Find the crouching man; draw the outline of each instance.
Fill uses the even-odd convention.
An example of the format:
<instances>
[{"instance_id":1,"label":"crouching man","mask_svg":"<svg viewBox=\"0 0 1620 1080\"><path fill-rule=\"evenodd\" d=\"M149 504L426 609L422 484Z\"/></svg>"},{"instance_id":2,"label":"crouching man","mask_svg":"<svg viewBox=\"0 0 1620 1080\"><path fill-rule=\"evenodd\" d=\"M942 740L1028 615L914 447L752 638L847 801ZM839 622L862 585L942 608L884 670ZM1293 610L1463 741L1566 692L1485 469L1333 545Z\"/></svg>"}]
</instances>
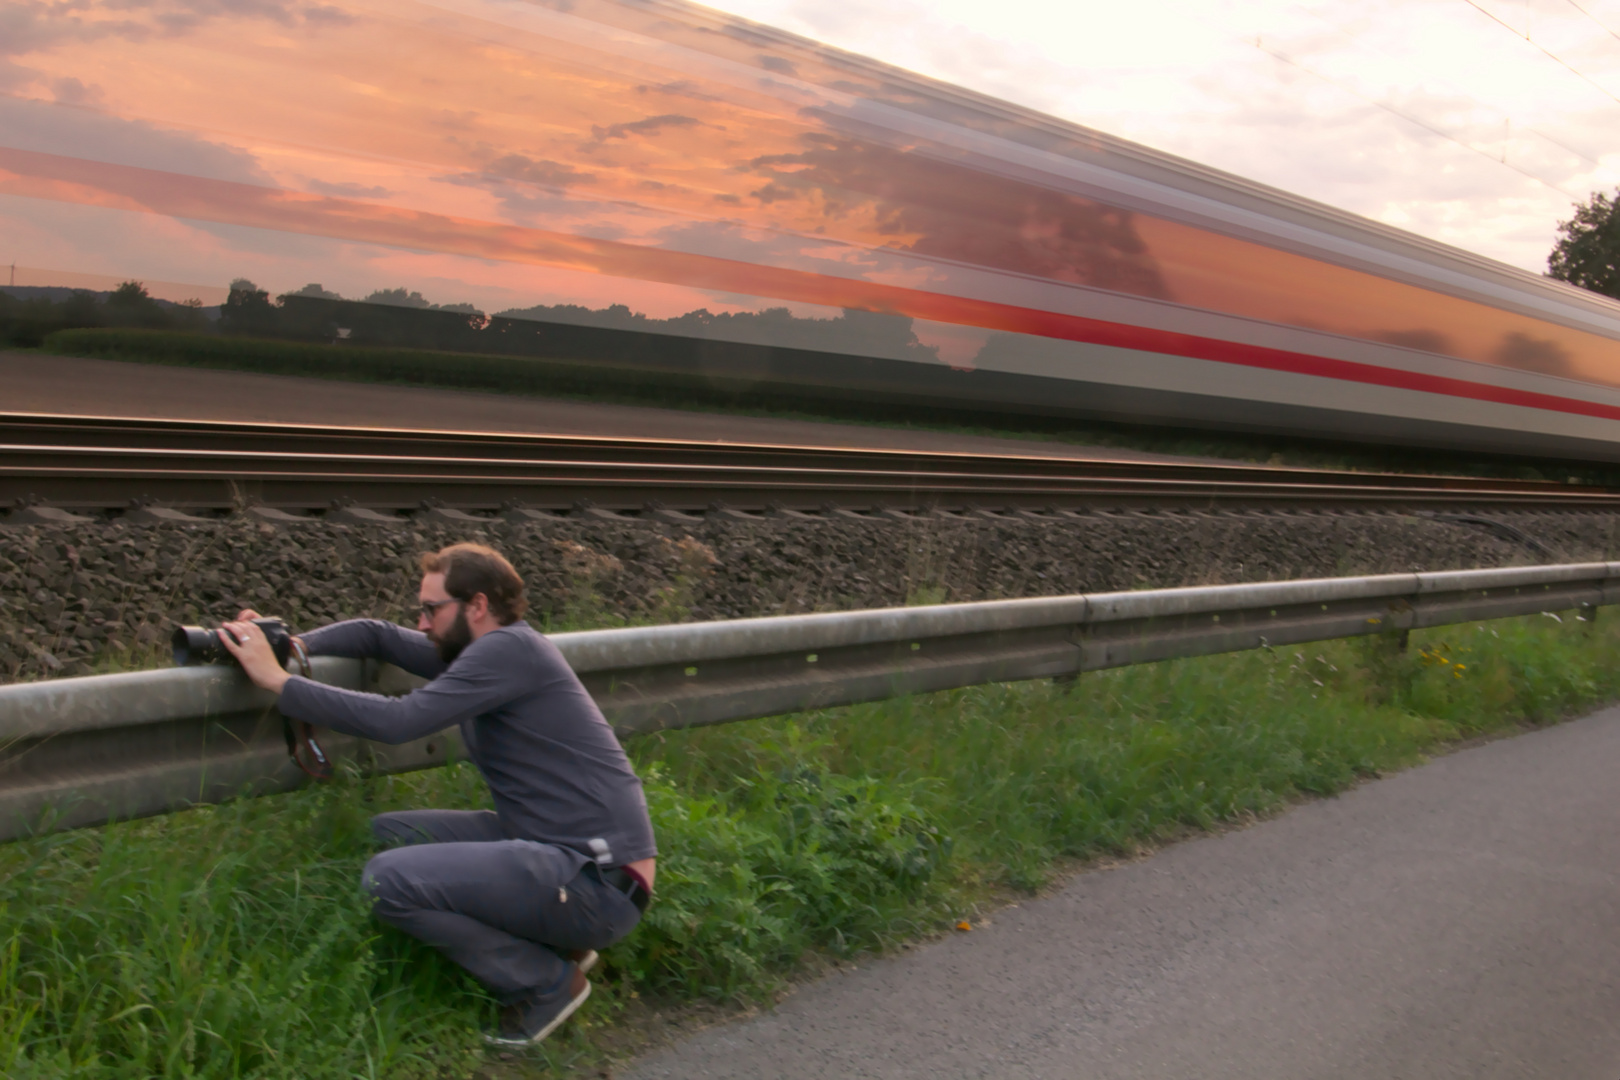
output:
<instances>
[{"instance_id":1,"label":"crouching man","mask_svg":"<svg viewBox=\"0 0 1620 1080\"><path fill-rule=\"evenodd\" d=\"M497 1045L522 1045L545 1038L586 1000L595 953L630 934L650 898L655 870L655 842L641 783L594 702L555 647L521 618L526 606L522 580L505 558L487 547L460 543L423 557L418 631L375 620L350 620L313 631L302 638L310 654L379 659L432 681L401 698L336 689L283 671L249 611L227 626L240 642L225 641L253 682L280 695L279 709L287 717L384 743L404 743L458 724L464 744L490 788L496 811L418 810L378 815L371 824L379 842L399 845L371 859L362 875L378 917L436 948L485 983L505 1005L498 1028L484 1037Z\"/></svg>"}]
</instances>

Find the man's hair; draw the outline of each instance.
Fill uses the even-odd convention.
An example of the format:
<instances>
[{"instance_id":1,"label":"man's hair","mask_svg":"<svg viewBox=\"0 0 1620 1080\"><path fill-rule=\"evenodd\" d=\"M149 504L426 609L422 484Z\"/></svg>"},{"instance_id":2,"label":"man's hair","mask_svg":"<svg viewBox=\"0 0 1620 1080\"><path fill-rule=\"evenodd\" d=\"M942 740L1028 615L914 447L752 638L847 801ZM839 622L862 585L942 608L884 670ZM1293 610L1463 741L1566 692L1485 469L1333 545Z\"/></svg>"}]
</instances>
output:
<instances>
[{"instance_id":1,"label":"man's hair","mask_svg":"<svg viewBox=\"0 0 1620 1080\"><path fill-rule=\"evenodd\" d=\"M508 625L522 617L527 607L523 580L503 556L487 546L470 543L460 543L421 555L420 564L423 574L441 573L445 574L445 591L454 599L468 601L481 592L486 596L492 613L502 625Z\"/></svg>"}]
</instances>

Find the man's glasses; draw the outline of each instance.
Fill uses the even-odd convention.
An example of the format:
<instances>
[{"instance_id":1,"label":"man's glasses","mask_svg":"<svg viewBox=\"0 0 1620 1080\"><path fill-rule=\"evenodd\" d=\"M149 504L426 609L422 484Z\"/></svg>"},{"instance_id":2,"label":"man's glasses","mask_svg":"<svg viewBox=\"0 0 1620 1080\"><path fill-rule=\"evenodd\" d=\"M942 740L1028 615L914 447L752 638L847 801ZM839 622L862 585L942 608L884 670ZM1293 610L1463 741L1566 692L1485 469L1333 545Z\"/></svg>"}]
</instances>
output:
<instances>
[{"instance_id":1,"label":"man's glasses","mask_svg":"<svg viewBox=\"0 0 1620 1080\"><path fill-rule=\"evenodd\" d=\"M434 620L439 609L449 604L462 602L456 598L441 600L420 602L420 612L422 616L430 621Z\"/></svg>"}]
</instances>

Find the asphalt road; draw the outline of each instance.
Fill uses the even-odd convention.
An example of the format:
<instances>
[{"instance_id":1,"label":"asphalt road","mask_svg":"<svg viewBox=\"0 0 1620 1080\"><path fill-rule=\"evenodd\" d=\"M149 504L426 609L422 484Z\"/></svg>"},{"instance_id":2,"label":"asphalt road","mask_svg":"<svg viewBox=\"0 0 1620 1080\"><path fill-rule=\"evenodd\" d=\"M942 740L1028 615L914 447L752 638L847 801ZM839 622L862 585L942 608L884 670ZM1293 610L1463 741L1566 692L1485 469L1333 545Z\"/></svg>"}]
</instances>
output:
<instances>
[{"instance_id":1,"label":"asphalt road","mask_svg":"<svg viewBox=\"0 0 1620 1080\"><path fill-rule=\"evenodd\" d=\"M1192 461L1199 459L1121 449L843 423L821 422L465 391L431 389L0 351L0 408L11 411L127 417L376 426L421 429L631 437L787 445L1035 455L1075 460Z\"/></svg>"},{"instance_id":2,"label":"asphalt road","mask_svg":"<svg viewBox=\"0 0 1620 1080\"><path fill-rule=\"evenodd\" d=\"M998 913L990 926L808 986L767 1015L706 1031L627 1070L635 1078L1152 1078L1162 1080L1521 1078L1620 1079L1620 832L1616 819L1620 745L1620 708L1581 720L1460 752L1244 830L1183 843L1121 868L1081 875L1056 894Z\"/></svg>"}]
</instances>

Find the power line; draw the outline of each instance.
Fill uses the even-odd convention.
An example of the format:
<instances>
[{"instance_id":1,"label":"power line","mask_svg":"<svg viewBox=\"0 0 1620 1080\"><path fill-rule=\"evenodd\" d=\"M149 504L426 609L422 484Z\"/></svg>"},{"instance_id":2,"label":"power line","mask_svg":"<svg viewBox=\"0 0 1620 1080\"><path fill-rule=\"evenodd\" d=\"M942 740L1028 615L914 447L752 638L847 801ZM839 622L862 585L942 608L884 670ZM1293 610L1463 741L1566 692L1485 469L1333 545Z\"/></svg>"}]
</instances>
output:
<instances>
[{"instance_id":1,"label":"power line","mask_svg":"<svg viewBox=\"0 0 1620 1080\"><path fill-rule=\"evenodd\" d=\"M1583 197L1507 161L1505 152L1499 157L1384 101L1375 98L1347 83L1327 75L1285 54L1264 45L1260 36L1245 40L1254 47L1278 60L1295 67L1315 77L1344 89L1367 102L1429 132L1465 148L1495 163L1503 165L1569 198L1578 201ZM1591 161L1586 155L1570 150L1584 160Z\"/></svg>"},{"instance_id":2,"label":"power line","mask_svg":"<svg viewBox=\"0 0 1620 1080\"><path fill-rule=\"evenodd\" d=\"M1527 32L1522 34L1514 27L1483 7L1474 0L1463 0L1470 6L1523 40L1585 82L1620 105L1619 97L1537 42Z\"/></svg>"},{"instance_id":3,"label":"power line","mask_svg":"<svg viewBox=\"0 0 1620 1080\"><path fill-rule=\"evenodd\" d=\"M1567 0L1568 3L1588 19L1618 41L1620 41L1620 33L1617 33L1596 17L1574 0Z\"/></svg>"},{"instance_id":4,"label":"power line","mask_svg":"<svg viewBox=\"0 0 1620 1080\"><path fill-rule=\"evenodd\" d=\"M1494 162L1505 166L1569 198L1578 200L1582 197L1542 177L1508 161L1506 137L1500 154L1494 153L1381 99L1364 92L1348 80L1340 79L1316 69L1287 54L1264 45L1260 35L1242 38L1246 42L1276 59L1347 91L1367 102L1430 133L1450 141ZM1592 155L1551 136L1537 128L1520 124L1517 130L1533 135L1591 165L1601 169L1603 163ZM1332 33L1353 45L1357 45L1356 38L1346 30L1316 11L1307 11L1309 15ZM1512 117L1459 89L1460 96L1501 115L1505 127L1512 131ZM1480 8L1482 13L1501 23L1499 19ZM1590 82L1584 75L1570 67L1574 73ZM1518 37L1518 31L1502 22ZM1597 88L1607 94L1606 90L1594 83ZM1568 64L1559 59L1562 65L1568 68Z\"/></svg>"},{"instance_id":5,"label":"power line","mask_svg":"<svg viewBox=\"0 0 1620 1080\"><path fill-rule=\"evenodd\" d=\"M1575 157L1601 169L1603 164L1599 159L1550 135L1538 128L1520 123L1518 127L1521 132L1528 132L1565 151ZM1354 47L1362 48L1356 36L1318 11L1307 10L1304 12L1342 39ZM1499 115L1505 126L1512 126L1513 122L1512 116L1470 94L1446 80L1447 85L1460 96ZM1505 148L1501 163L1505 163Z\"/></svg>"}]
</instances>

